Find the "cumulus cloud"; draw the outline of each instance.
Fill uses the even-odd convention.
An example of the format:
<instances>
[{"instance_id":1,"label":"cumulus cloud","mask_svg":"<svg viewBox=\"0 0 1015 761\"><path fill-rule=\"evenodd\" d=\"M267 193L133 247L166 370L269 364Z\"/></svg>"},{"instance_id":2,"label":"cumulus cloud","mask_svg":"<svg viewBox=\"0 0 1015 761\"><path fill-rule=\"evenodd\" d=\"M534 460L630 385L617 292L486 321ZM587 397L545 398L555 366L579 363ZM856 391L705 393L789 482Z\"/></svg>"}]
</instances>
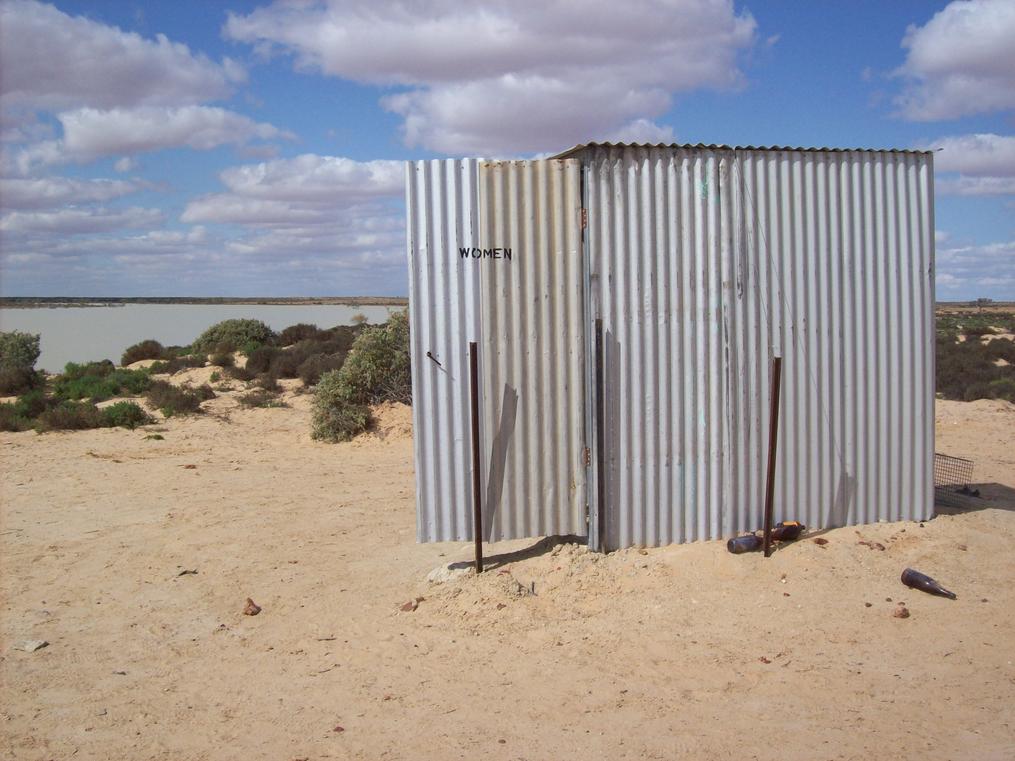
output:
<instances>
[{"instance_id":1,"label":"cumulus cloud","mask_svg":"<svg viewBox=\"0 0 1015 761\"><path fill-rule=\"evenodd\" d=\"M946 299L969 299L979 297L987 297L999 299L1010 299L1015 289L1015 241L973 245L938 249L936 256L936 280L938 295Z\"/></svg>"},{"instance_id":2,"label":"cumulus cloud","mask_svg":"<svg viewBox=\"0 0 1015 761\"><path fill-rule=\"evenodd\" d=\"M9 0L0 5L0 101L6 111L69 110L85 106L108 108L148 105L174 105L191 104L228 96L233 84L245 80L244 69L229 58L217 63L162 35L151 39L82 17L65 14L53 6L27 0Z\"/></svg>"},{"instance_id":3,"label":"cumulus cloud","mask_svg":"<svg viewBox=\"0 0 1015 761\"><path fill-rule=\"evenodd\" d=\"M256 225L284 225L301 226L313 222L331 222L340 211L369 200L400 197L404 187L404 164L397 161L378 161L360 162L342 157L305 154L291 159L282 159L229 168L219 175L228 192L209 195L190 201L181 217L184 222L213 222Z\"/></svg>"},{"instance_id":4,"label":"cumulus cloud","mask_svg":"<svg viewBox=\"0 0 1015 761\"><path fill-rule=\"evenodd\" d=\"M5 214L0 220L0 231L6 233L54 233L65 235L106 232L132 228L143 228L161 224L164 220L164 215L159 210L136 207L121 209L93 208L68 208L54 210L38 211L16 211Z\"/></svg>"},{"instance_id":5,"label":"cumulus cloud","mask_svg":"<svg viewBox=\"0 0 1015 761\"><path fill-rule=\"evenodd\" d=\"M939 173L956 173L937 177L937 191L942 194L974 196L1015 194L1015 136L1004 136L993 134L972 134L942 138L923 147L935 151L935 170Z\"/></svg>"},{"instance_id":6,"label":"cumulus cloud","mask_svg":"<svg viewBox=\"0 0 1015 761\"><path fill-rule=\"evenodd\" d=\"M910 26L901 44L908 51L905 62L895 73L906 81L905 89L896 100L899 111L906 118L921 121L952 119L974 114L1001 111L1015 108L1015 19L1015 4L1008 0L954 0L923 26Z\"/></svg>"},{"instance_id":7,"label":"cumulus cloud","mask_svg":"<svg viewBox=\"0 0 1015 761\"><path fill-rule=\"evenodd\" d=\"M489 2L479 6L439 0L410 5L392 0L276 3L244 15L230 14L224 32L230 38L254 44L266 54L292 54L297 68L366 83L405 88L382 99L383 107L402 116L405 143L447 153L477 153L497 155L562 147L616 132L626 125L656 118L670 108L674 94L698 88L735 88L742 82L737 55L754 44L756 23L747 11L737 14L730 0L638 0L620 5L598 1L577 10L569 4L544 5Z\"/></svg>"},{"instance_id":8,"label":"cumulus cloud","mask_svg":"<svg viewBox=\"0 0 1015 761\"><path fill-rule=\"evenodd\" d=\"M79 179L64 177L43 177L39 178L0 178L0 198L5 209L37 209L58 207L67 204L77 204L107 201L130 194L139 189L139 184L133 181L101 179Z\"/></svg>"}]
</instances>

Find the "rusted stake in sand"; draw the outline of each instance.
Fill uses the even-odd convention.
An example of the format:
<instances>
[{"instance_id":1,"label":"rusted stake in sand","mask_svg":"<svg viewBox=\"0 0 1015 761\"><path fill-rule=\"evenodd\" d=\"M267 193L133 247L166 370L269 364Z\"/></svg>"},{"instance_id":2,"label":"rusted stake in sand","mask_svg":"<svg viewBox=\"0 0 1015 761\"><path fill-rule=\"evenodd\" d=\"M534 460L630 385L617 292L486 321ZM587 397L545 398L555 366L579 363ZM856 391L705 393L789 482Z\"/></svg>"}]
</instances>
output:
<instances>
[{"instance_id":1,"label":"rusted stake in sand","mask_svg":"<svg viewBox=\"0 0 1015 761\"><path fill-rule=\"evenodd\" d=\"M596 411L596 480L597 484L596 547L591 548L600 552L605 552L605 525L606 503L605 474L605 449L604 445L605 415L604 358L603 352L604 348L602 319L595 319L595 375Z\"/></svg>"},{"instance_id":2,"label":"rusted stake in sand","mask_svg":"<svg viewBox=\"0 0 1015 761\"><path fill-rule=\"evenodd\" d=\"M778 433L781 381L781 368L782 358L777 356L772 358L771 393L770 428L764 522L763 550L766 558L771 555L771 535L773 516L773 501Z\"/></svg>"},{"instance_id":3,"label":"rusted stake in sand","mask_svg":"<svg viewBox=\"0 0 1015 761\"><path fill-rule=\"evenodd\" d=\"M482 519L479 425L478 357L477 343L469 342L469 349L471 421L473 502L475 555L475 566L477 574L483 572L482 538L483 534Z\"/></svg>"}]
</instances>

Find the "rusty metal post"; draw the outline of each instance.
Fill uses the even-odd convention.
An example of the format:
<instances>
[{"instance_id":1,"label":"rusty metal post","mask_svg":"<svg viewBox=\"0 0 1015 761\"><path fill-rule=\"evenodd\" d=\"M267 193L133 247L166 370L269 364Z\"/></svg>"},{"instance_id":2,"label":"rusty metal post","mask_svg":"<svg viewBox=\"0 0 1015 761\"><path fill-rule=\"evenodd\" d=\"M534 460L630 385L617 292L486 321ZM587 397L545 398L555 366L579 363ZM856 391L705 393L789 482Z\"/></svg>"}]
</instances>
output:
<instances>
[{"instance_id":1,"label":"rusty metal post","mask_svg":"<svg viewBox=\"0 0 1015 761\"><path fill-rule=\"evenodd\" d=\"M597 486L596 545L593 549L604 552L606 547L605 528L606 502L605 467L605 418L604 347L602 319L595 319L595 382L596 404L595 414L596 420L596 480Z\"/></svg>"},{"instance_id":2,"label":"rusty metal post","mask_svg":"<svg viewBox=\"0 0 1015 761\"><path fill-rule=\"evenodd\" d=\"M474 533L475 553L475 566L477 574L483 571L482 539L483 535L480 459L479 413L478 354L476 342L469 342L469 349L471 428L472 470Z\"/></svg>"},{"instance_id":3,"label":"rusty metal post","mask_svg":"<svg viewBox=\"0 0 1015 761\"><path fill-rule=\"evenodd\" d=\"M763 549L766 558L771 556L771 535L773 516L773 502L778 433L781 386L781 370L782 358L777 356L772 358L771 385L770 432L769 440L767 477L765 503Z\"/></svg>"}]
</instances>

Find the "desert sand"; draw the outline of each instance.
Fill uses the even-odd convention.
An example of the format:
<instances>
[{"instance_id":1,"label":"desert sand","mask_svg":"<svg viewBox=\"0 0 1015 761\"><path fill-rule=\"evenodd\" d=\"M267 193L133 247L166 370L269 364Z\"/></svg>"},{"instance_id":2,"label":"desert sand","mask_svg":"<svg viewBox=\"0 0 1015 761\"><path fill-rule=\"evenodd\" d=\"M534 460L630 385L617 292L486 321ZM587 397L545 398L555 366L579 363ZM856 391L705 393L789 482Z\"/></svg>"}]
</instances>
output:
<instances>
[{"instance_id":1,"label":"desert sand","mask_svg":"<svg viewBox=\"0 0 1015 761\"><path fill-rule=\"evenodd\" d=\"M0 757L7 759L710 759L1015 759L1015 406L1002 402L938 402L938 451L976 460L975 480L987 484L975 509L927 521L835 529L784 547L767 561L758 555L732 556L719 541L597 555L578 545L525 541L488 545L489 571L432 584L428 572L472 557L470 544L415 544L410 412L402 406L380 408L378 430L348 444L329 445L309 439L309 396L288 391L288 408L244 409L230 392L206 403L207 413L135 430L1 434L0 589ZM959 594L955 602L909 590L898 579L906 565L926 571ZM259 616L242 615L248 596L262 608ZM33 653L21 648L30 639L49 643Z\"/></svg>"}]
</instances>

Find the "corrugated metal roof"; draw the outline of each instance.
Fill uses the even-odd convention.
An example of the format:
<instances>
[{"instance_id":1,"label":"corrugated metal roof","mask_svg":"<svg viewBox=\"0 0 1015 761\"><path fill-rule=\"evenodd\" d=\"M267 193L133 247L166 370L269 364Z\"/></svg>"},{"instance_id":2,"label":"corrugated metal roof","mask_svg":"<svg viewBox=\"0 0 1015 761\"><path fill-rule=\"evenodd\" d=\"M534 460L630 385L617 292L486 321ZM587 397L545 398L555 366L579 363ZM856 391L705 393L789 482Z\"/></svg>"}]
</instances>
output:
<instances>
[{"instance_id":1,"label":"corrugated metal roof","mask_svg":"<svg viewBox=\"0 0 1015 761\"><path fill-rule=\"evenodd\" d=\"M933 152L908 149L896 149L817 147L761 146L733 146L721 144L693 144L665 143L651 144L598 142L589 142L577 145L551 157L555 159L571 158L588 149L608 149L621 150L631 148L639 149L706 150L756 151L785 152L870 153L925 154Z\"/></svg>"}]
</instances>

